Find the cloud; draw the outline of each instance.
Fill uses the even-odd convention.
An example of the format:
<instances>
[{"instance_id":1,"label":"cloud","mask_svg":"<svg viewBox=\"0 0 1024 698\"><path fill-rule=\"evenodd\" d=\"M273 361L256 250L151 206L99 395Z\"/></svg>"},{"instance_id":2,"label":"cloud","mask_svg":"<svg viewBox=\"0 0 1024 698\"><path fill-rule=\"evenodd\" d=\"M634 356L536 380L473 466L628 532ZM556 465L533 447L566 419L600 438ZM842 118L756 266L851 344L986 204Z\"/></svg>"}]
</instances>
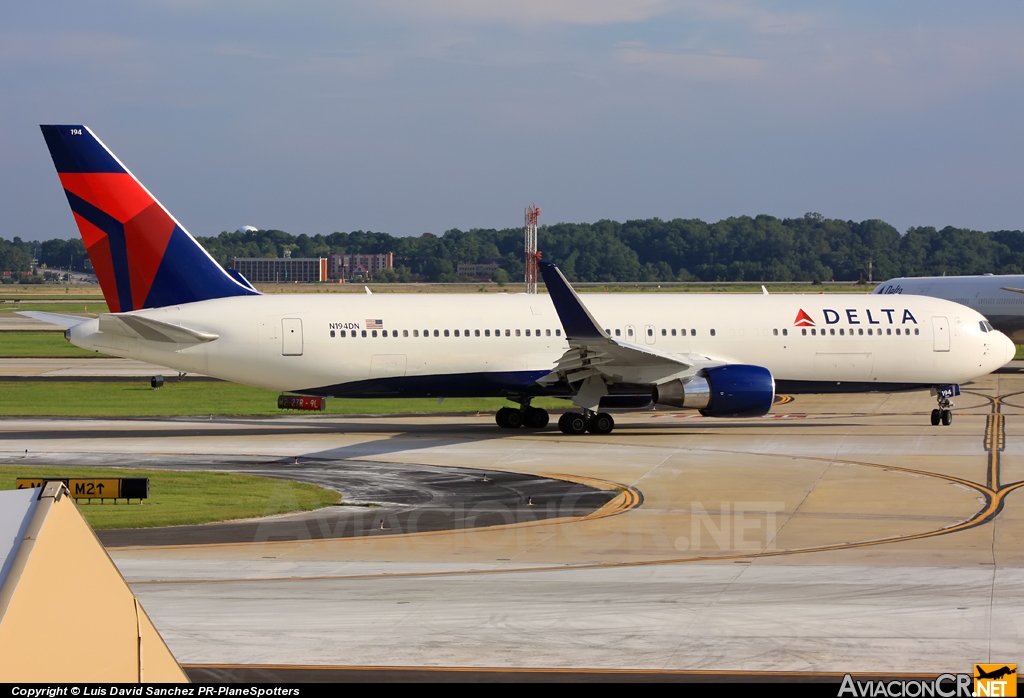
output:
<instances>
[{"instance_id":1,"label":"cloud","mask_svg":"<svg viewBox=\"0 0 1024 698\"><path fill-rule=\"evenodd\" d=\"M70 61L105 59L124 56L136 52L144 46L143 41L105 33L65 32L56 31L43 33L35 32L6 33L0 36L0 62L25 61L36 63L66 63Z\"/></svg>"},{"instance_id":2,"label":"cloud","mask_svg":"<svg viewBox=\"0 0 1024 698\"><path fill-rule=\"evenodd\" d=\"M348 53L326 52L313 55L302 61L296 69L298 72L316 75L332 76L342 78L369 79L379 78L395 68L401 61L400 57L390 53L381 51L353 51Z\"/></svg>"},{"instance_id":3,"label":"cloud","mask_svg":"<svg viewBox=\"0 0 1024 698\"><path fill-rule=\"evenodd\" d=\"M673 13L685 15L701 20L744 24L757 33L786 34L802 31L814 24L810 14L804 13L780 13L763 9L751 0L373 0L371 6L374 11L386 14L392 18L404 16L426 20L459 21L470 23L519 24L528 25L549 24L604 25L642 22Z\"/></svg>"},{"instance_id":4,"label":"cloud","mask_svg":"<svg viewBox=\"0 0 1024 698\"><path fill-rule=\"evenodd\" d=\"M644 21L673 10L679 3L668 0L375 0L376 7L390 14L410 15L430 19L493 23L542 24L550 23L596 25Z\"/></svg>"},{"instance_id":5,"label":"cloud","mask_svg":"<svg viewBox=\"0 0 1024 698\"><path fill-rule=\"evenodd\" d=\"M755 33L768 34L795 34L808 29L819 23L810 13L776 12L765 10L749 0L694 0L680 4L681 8L702 19L717 22L732 22L746 26Z\"/></svg>"},{"instance_id":6,"label":"cloud","mask_svg":"<svg viewBox=\"0 0 1024 698\"><path fill-rule=\"evenodd\" d=\"M761 74L764 68L764 61L760 59L701 53L656 51L643 48L626 47L618 51L618 59L626 65L640 70L693 81L710 82L715 81L754 78Z\"/></svg>"},{"instance_id":7,"label":"cloud","mask_svg":"<svg viewBox=\"0 0 1024 698\"><path fill-rule=\"evenodd\" d=\"M212 50L216 54L224 56L229 56L243 58L275 59L279 58L279 56L251 46L246 44L230 43L221 43L214 46Z\"/></svg>"},{"instance_id":8,"label":"cloud","mask_svg":"<svg viewBox=\"0 0 1024 698\"><path fill-rule=\"evenodd\" d=\"M823 100L889 110L896 108L918 110L932 108L939 103L952 104L970 94L978 94L988 90L1016 90L1024 73L1024 47L1019 40L1022 28L1018 22L1002 26L917 28L883 32L874 36L834 37L826 44L816 47L813 61L790 62L784 71L792 89L805 92L810 88Z\"/></svg>"}]
</instances>

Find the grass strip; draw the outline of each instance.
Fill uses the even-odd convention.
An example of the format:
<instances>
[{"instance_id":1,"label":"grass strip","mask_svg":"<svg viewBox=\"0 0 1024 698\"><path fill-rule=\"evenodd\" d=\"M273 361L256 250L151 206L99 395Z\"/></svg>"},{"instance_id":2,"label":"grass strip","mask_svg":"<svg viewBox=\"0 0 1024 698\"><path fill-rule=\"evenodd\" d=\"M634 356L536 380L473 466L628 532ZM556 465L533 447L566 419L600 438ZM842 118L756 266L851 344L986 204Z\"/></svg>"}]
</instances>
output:
<instances>
[{"instance_id":1,"label":"grass strip","mask_svg":"<svg viewBox=\"0 0 1024 698\"><path fill-rule=\"evenodd\" d=\"M14 303L8 302L0 303L0 313L13 313L25 311L50 312L63 314L84 313L95 314L108 312L107 306L103 301L78 303L54 303L38 302L34 300L30 302Z\"/></svg>"},{"instance_id":2,"label":"grass strip","mask_svg":"<svg viewBox=\"0 0 1024 698\"><path fill-rule=\"evenodd\" d=\"M0 333L0 358L108 358L102 354L80 348L65 340L62 332L48 331L9 331Z\"/></svg>"},{"instance_id":3,"label":"grass strip","mask_svg":"<svg viewBox=\"0 0 1024 698\"><path fill-rule=\"evenodd\" d=\"M42 301L65 301L69 300L104 303L105 299L98 287L92 286L95 292L53 293L53 287L39 286L0 285L0 303L9 302L29 301L33 302Z\"/></svg>"},{"instance_id":4,"label":"grass strip","mask_svg":"<svg viewBox=\"0 0 1024 698\"><path fill-rule=\"evenodd\" d=\"M150 477L150 497L140 505L136 500L127 505L122 499L120 503L78 500L81 511L93 529L134 528L196 524L273 515L296 511L311 510L338 503L341 499L339 493L310 484L244 474L197 471L140 470L53 466L24 466L0 465L0 489L14 489L17 477Z\"/></svg>"}]
</instances>

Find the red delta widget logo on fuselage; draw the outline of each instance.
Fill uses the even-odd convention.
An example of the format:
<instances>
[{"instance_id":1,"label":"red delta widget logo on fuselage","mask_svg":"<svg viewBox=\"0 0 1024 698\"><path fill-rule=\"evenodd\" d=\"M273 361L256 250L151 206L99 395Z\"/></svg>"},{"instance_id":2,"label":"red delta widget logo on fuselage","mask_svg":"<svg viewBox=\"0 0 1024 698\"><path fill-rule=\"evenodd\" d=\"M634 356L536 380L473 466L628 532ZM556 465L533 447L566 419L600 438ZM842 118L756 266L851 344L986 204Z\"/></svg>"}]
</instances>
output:
<instances>
[{"instance_id":1,"label":"red delta widget logo on fuselage","mask_svg":"<svg viewBox=\"0 0 1024 698\"><path fill-rule=\"evenodd\" d=\"M909 310L905 308L900 311L893 309L883 309L876 311L884 316L880 319L876 319L870 309L861 310L857 309L844 309L840 311L832 309L822 309L825 325L836 325L845 317L848 324L855 325L863 324L876 325L884 324L893 325L897 324L904 325L910 323L917 325L917 320ZM813 327L817 325L814 320L804 309L800 309L794 321L794 326L801 327ZM894 320L894 314L899 318Z\"/></svg>"}]
</instances>

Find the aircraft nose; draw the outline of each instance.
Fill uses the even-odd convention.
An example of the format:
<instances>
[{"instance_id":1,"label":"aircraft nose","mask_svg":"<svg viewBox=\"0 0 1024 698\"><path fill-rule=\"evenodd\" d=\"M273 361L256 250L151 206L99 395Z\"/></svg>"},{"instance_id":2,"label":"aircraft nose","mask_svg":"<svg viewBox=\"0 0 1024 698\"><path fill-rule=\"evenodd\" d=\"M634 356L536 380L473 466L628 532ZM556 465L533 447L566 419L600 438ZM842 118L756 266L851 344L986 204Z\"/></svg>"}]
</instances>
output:
<instances>
[{"instance_id":1,"label":"aircraft nose","mask_svg":"<svg viewBox=\"0 0 1024 698\"><path fill-rule=\"evenodd\" d=\"M1005 360L1004 365L1014 359L1016 354L1016 346L1013 341L1008 338L1005 334L1000 333L1004 346L1006 359Z\"/></svg>"}]
</instances>

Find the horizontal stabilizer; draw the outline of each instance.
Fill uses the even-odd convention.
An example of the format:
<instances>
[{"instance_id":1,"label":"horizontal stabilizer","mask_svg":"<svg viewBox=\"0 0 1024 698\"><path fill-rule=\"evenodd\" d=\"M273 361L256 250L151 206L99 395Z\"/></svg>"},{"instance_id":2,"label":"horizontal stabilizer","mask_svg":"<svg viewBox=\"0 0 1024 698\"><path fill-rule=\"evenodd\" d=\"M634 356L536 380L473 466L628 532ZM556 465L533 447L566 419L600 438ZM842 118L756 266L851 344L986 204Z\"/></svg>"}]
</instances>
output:
<instances>
[{"instance_id":1,"label":"horizontal stabilizer","mask_svg":"<svg viewBox=\"0 0 1024 698\"><path fill-rule=\"evenodd\" d=\"M75 315L70 315L54 313L33 311L20 311L17 314L47 323L67 328L73 327L92 318Z\"/></svg>"},{"instance_id":2,"label":"horizontal stabilizer","mask_svg":"<svg viewBox=\"0 0 1024 698\"><path fill-rule=\"evenodd\" d=\"M99 318L99 328L101 332L160 342L182 344L197 344L213 341L219 338L217 334L200 331L138 315L128 314L101 314Z\"/></svg>"}]
</instances>

